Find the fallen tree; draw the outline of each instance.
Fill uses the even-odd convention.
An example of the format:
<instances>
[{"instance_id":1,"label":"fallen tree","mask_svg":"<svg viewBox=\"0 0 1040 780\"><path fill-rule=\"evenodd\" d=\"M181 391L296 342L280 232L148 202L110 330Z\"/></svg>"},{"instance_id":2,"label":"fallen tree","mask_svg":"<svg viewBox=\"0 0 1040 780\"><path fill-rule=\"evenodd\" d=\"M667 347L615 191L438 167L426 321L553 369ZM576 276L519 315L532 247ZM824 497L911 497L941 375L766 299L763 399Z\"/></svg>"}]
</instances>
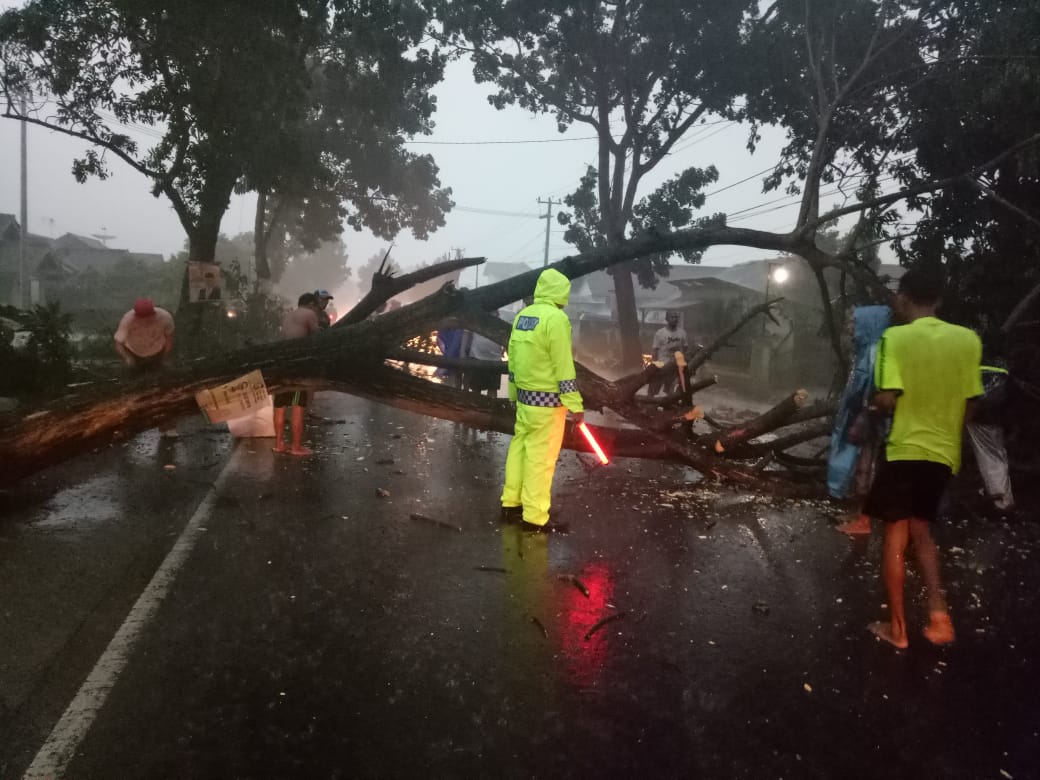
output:
<instances>
[{"instance_id":1,"label":"fallen tree","mask_svg":"<svg viewBox=\"0 0 1040 780\"><path fill-rule=\"evenodd\" d=\"M473 291L447 285L429 297L374 318L364 316L408 286L460 268L483 263L483 258L452 261L395 279L378 280L358 310L346 314L341 325L311 337L255 346L221 356L190 361L161 374L125 382L114 380L98 383L46 406L0 430L0 459L5 465L0 481L7 484L65 459L197 412L195 393L260 369L271 393L291 388L342 391L402 409L489 430L512 433L513 413L508 402L458 390L416 376L389 361L452 365L445 357L401 348L414 336L428 333L446 320L505 344L510 325L486 313L533 293L539 269ZM760 485L779 492L790 491L790 483L751 473L743 464L725 460L712 452L710 436L690 436L689 411L676 405L690 402L692 384L683 398L663 399L652 409L637 401L636 393L648 381L654 366L612 382L578 365L578 383L588 410L612 410L632 427L598 429L599 435L616 457L662 458L684 463L701 472L742 484ZM676 239L659 236L598 252L566 258L553 266L572 279L649 251L646 244ZM695 354L686 369L689 378L739 327L767 312L776 300L758 305L713 344ZM568 429L565 447L586 451L585 442ZM478 361L455 360L454 367L462 369L489 365ZM786 424L778 415L774 427Z\"/></svg>"}]
</instances>

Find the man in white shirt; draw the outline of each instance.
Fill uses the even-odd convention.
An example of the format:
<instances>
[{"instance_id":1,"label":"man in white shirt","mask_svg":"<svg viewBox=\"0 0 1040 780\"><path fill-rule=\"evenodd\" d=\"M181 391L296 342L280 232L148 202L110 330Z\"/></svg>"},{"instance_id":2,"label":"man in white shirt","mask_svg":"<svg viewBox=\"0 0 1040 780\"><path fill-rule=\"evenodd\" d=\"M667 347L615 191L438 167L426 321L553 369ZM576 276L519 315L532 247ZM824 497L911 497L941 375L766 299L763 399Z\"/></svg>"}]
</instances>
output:
<instances>
[{"instance_id":1,"label":"man in white shirt","mask_svg":"<svg viewBox=\"0 0 1040 780\"><path fill-rule=\"evenodd\" d=\"M136 301L133 308L122 317L114 337L115 347L126 365L137 372L145 372L157 369L166 363L173 348L174 320L171 314L163 308L156 307L150 298L141 298Z\"/></svg>"},{"instance_id":2,"label":"man in white shirt","mask_svg":"<svg viewBox=\"0 0 1040 780\"><path fill-rule=\"evenodd\" d=\"M674 311L667 311L666 316L666 326L659 329L655 334L651 351L654 362L662 362L666 364L665 368L661 369L649 383L648 395L655 396L660 389L667 395L673 392L678 379L677 372L674 361L674 353L679 350L685 354L688 349L688 338L685 330L679 326L679 313Z\"/></svg>"},{"instance_id":3,"label":"man in white shirt","mask_svg":"<svg viewBox=\"0 0 1040 780\"><path fill-rule=\"evenodd\" d=\"M155 306L150 298L140 298L135 302L134 307L123 316L114 335L115 348L131 372L135 375L156 372L169 365L169 358L174 345L174 318L167 310ZM161 436L176 436L175 428L160 428Z\"/></svg>"}]
</instances>

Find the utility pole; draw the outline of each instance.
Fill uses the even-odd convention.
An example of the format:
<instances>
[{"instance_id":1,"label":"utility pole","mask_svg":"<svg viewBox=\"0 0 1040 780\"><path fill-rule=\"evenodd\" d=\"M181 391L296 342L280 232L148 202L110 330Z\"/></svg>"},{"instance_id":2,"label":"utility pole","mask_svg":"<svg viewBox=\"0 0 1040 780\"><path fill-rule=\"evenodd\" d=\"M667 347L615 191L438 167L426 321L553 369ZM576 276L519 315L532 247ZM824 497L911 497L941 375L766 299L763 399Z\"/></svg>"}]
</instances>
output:
<instances>
[{"instance_id":1,"label":"utility pole","mask_svg":"<svg viewBox=\"0 0 1040 780\"><path fill-rule=\"evenodd\" d=\"M27 297L28 278L27 267L27 235L28 231L27 196L27 124L24 120L27 109L26 95L22 94L20 104L21 113L23 118L20 130L20 167L21 171L20 194L20 225L19 248L18 298L19 308L26 309L28 304Z\"/></svg>"},{"instance_id":2,"label":"utility pole","mask_svg":"<svg viewBox=\"0 0 1040 780\"><path fill-rule=\"evenodd\" d=\"M547 205L547 213L543 217L546 221L545 241L543 266L548 266L550 234L552 211L552 207L554 203L553 199L550 197L544 201L538 197L537 203ZM560 205L561 201L555 201L555 205Z\"/></svg>"}]
</instances>

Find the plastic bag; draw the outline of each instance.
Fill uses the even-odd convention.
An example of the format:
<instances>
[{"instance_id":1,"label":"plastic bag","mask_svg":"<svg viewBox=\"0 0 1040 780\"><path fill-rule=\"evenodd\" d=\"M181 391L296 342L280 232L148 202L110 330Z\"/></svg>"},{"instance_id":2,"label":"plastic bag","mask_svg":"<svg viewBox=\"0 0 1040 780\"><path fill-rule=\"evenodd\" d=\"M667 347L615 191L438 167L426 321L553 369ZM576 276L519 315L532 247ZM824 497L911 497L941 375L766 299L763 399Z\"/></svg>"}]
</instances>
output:
<instances>
[{"instance_id":1,"label":"plastic bag","mask_svg":"<svg viewBox=\"0 0 1040 780\"><path fill-rule=\"evenodd\" d=\"M1002 510L1011 508L1014 504L1009 473L1009 466L1007 453L1004 443L1003 429L996 425L972 423L967 428L971 443L987 495L993 500L997 508Z\"/></svg>"}]
</instances>

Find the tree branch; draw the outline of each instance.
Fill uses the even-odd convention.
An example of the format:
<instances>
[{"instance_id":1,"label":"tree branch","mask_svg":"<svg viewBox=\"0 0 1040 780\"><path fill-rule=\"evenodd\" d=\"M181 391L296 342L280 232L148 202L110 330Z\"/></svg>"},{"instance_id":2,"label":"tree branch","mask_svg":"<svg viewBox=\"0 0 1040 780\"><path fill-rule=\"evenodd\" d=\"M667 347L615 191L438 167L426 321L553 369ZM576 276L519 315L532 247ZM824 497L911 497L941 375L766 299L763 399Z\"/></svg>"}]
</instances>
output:
<instances>
[{"instance_id":1,"label":"tree branch","mask_svg":"<svg viewBox=\"0 0 1040 780\"><path fill-rule=\"evenodd\" d=\"M1040 141L1040 133L1036 133L1010 147L995 157L963 173L939 179L934 179L919 183L895 192L846 206L834 209L815 219L811 220L805 225L805 229L815 229L821 225L837 219L845 215L896 202L920 194L936 191L957 183L966 183L970 185L980 174L993 168L1019 151Z\"/></svg>"},{"instance_id":2,"label":"tree branch","mask_svg":"<svg viewBox=\"0 0 1040 780\"><path fill-rule=\"evenodd\" d=\"M152 179L161 180L164 175L160 172L150 169L123 151L119 147L108 142L96 135L79 131L32 117L22 115L12 112L9 104L3 117L39 126L87 141L93 145L99 146L111 152L139 172Z\"/></svg>"},{"instance_id":3,"label":"tree branch","mask_svg":"<svg viewBox=\"0 0 1040 780\"><path fill-rule=\"evenodd\" d=\"M377 272L373 277L372 289L345 315L338 320L332 327L343 327L363 321L394 296L424 282L455 271L482 264L487 260L479 256L478 258L465 258L443 262L408 273L398 277L388 272Z\"/></svg>"}]
</instances>

